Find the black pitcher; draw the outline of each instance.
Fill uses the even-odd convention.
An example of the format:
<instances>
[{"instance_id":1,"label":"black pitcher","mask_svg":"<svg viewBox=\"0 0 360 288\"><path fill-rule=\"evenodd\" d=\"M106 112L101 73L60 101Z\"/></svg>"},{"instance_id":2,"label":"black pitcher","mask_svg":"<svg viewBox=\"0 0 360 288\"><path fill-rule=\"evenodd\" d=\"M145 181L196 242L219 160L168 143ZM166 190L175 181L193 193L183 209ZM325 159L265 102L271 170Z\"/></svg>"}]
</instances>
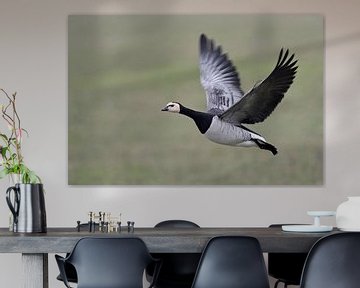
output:
<instances>
[{"instance_id":1,"label":"black pitcher","mask_svg":"<svg viewBox=\"0 0 360 288\"><path fill-rule=\"evenodd\" d=\"M45 203L43 185L41 184L15 184L15 186L9 187L6 192L6 200L9 207L12 213L14 218L13 225L13 232L19 232L30 233L47 232ZM11 197L12 192L15 194ZM11 198L14 198L12 203Z\"/></svg>"}]
</instances>

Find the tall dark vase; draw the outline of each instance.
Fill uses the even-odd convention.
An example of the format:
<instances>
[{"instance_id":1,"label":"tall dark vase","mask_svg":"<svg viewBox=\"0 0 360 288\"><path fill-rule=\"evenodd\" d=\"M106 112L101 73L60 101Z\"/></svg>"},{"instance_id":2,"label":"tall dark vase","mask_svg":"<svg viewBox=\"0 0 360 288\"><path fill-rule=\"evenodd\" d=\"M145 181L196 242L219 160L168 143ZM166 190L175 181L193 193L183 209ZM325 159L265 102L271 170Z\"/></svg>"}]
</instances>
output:
<instances>
[{"instance_id":1,"label":"tall dark vase","mask_svg":"<svg viewBox=\"0 0 360 288\"><path fill-rule=\"evenodd\" d=\"M46 215L45 202L43 184L15 184L15 186L9 187L6 192L6 200L10 210L13 215L13 231L23 233L43 233L47 232Z\"/></svg>"}]
</instances>

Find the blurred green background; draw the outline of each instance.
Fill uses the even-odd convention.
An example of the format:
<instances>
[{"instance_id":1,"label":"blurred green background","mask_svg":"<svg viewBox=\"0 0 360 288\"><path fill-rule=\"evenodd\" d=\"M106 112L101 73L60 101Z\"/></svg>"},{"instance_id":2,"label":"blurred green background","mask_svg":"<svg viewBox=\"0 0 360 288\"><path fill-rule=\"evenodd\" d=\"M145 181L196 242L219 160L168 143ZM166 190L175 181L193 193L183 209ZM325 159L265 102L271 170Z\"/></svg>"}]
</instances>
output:
<instances>
[{"instance_id":1,"label":"blurred green background","mask_svg":"<svg viewBox=\"0 0 360 288\"><path fill-rule=\"evenodd\" d=\"M323 185L324 166L323 87L323 17L318 15L235 15L71 15L68 19L68 90L68 181L70 185ZM198 42L201 32L221 45L239 71L243 90L248 91L257 82L265 78L275 66L281 47L289 48L299 60L299 67L295 81L274 113L262 123L247 126L264 136L266 140L278 148L279 154L274 157L269 151L252 148L237 148L213 143L200 134L192 120L184 116L161 112L161 108L170 101L177 101L196 110L205 111L205 95L199 81L198 56Z\"/></svg>"}]
</instances>

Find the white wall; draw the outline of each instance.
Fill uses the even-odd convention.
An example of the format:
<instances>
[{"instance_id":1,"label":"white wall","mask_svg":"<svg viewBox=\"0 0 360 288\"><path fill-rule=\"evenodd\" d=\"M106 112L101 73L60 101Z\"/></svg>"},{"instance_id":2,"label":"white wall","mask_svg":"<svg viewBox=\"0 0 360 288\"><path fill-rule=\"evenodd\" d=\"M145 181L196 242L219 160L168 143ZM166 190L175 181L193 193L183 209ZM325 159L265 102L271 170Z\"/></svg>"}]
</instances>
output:
<instances>
[{"instance_id":1,"label":"white wall","mask_svg":"<svg viewBox=\"0 0 360 288\"><path fill-rule=\"evenodd\" d=\"M152 226L163 218L185 218L193 220L203 226L265 226L277 222L308 222L312 220L306 215L306 210L333 210L349 195L360 195L358 185L360 154L360 135L358 127L360 120L360 22L358 14L360 2L355 0L338 1L334 0L292 1L280 0L218 1L212 0L188 1L147 1L51 0L0 0L0 86L10 92L17 91L19 108L24 126L30 133L30 138L26 140L24 150L27 163L42 177L47 192L46 197L48 226L73 226L78 219L85 220L88 210L104 210L123 213L125 220L134 220L137 226ZM307 12L324 14L326 20L325 87L325 185L318 187L252 187L248 186L230 187L73 187L67 186L67 14L167 13L249 13L300 13ZM3 287L20 287L20 255L1 254L0 259L0 277ZM4 195L0 205L0 227L8 225L8 211ZM54 258L50 254L50 287L62 287L54 278L57 273ZM0 184L1 190L5 193L8 182L4 179ZM341 41L331 42L335 38L356 34ZM334 224L334 219L326 222Z\"/></svg>"}]
</instances>

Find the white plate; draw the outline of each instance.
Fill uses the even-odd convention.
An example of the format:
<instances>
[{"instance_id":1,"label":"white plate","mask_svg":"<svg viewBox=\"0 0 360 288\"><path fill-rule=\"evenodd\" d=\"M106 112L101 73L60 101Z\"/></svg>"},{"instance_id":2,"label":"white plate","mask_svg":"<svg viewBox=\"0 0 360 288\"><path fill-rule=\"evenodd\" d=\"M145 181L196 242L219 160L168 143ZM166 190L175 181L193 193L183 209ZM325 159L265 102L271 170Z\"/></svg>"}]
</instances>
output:
<instances>
[{"instance_id":1,"label":"white plate","mask_svg":"<svg viewBox=\"0 0 360 288\"><path fill-rule=\"evenodd\" d=\"M349 232L360 232L360 228L359 227L357 228L339 228L339 230Z\"/></svg>"},{"instance_id":2,"label":"white plate","mask_svg":"<svg viewBox=\"0 0 360 288\"><path fill-rule=\"evenodd\" d=\"M288 232L327 232L332 231L333 227L331 226L326 226L322 225L318 226L312 225L282 225L282 230Z\"/></svg>"},{"instance_id":3,"label":"white plate","mask_svg":"<svg viewBox=\"0 0 360 288\"><path fill-rule=\"evenodd\" d=\"M335 216L336 214L336 212L334 211L309 211L306 213L310 216L319 216L317 217L324 216Z\"/></svg>"}]
</instances>

